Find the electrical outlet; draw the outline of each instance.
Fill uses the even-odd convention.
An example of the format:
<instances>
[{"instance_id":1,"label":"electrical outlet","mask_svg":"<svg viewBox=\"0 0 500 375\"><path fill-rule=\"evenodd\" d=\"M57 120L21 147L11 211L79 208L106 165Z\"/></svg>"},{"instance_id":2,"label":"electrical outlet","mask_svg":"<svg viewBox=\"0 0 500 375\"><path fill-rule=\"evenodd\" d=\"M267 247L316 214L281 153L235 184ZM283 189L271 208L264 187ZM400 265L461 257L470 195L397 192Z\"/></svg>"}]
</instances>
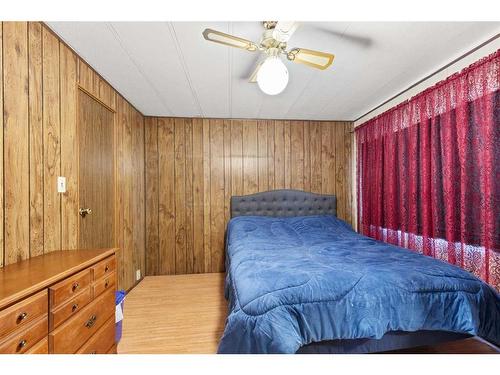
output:
<instances>
[{"instance_id":1,"label":"electrical outlet","mask_svg":"<svg viewBox=\"0 0 500 375\"><path fill-rule=\"evenodd\" d=\"M139 281L141 278L141 271L142 270L138 269L136 271L136 281Z\"/></svg>"}]
</instances>

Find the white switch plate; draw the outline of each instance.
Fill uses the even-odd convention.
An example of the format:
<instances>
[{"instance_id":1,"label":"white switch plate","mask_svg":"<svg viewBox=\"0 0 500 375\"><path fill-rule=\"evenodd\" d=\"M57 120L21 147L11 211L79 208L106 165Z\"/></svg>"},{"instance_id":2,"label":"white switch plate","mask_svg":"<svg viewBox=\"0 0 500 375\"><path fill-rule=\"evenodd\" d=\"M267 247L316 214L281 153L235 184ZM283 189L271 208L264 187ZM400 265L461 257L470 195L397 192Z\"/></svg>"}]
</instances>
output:
<instances>
[{"instance_id":1,"label":"white switch plate","mask_svg":"<svg viewBox=\"0 0 500 375\"><path fill-rule=\"evenodd\" d=\"M138 269L136 271L136 281L139 281L141 278L141 271L142 270Z\"/></svg>"},{"instance_id":2,"label":"white switch plate","mask_svg":"<svg viewBox=\"0 0 500 375\"><path fill-rule=\"evenodd\" d=\"M66 191L66 179L65 177L59 176L57 179L57 189L58 193L65 193Z\"/></svg>"}]
</instances>

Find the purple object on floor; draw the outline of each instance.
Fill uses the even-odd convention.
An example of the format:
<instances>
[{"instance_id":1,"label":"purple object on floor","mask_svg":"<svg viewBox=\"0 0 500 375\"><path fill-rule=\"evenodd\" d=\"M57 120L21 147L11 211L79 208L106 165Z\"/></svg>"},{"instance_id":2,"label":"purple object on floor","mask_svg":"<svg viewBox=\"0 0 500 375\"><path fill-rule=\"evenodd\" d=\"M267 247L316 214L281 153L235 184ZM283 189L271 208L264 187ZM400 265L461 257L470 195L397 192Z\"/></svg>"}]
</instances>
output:
<instances>
[{"instance_id":1,"label":"purple object on floor","mask_svg":"<svg viewBox=\"0 0 500 375\"><path fill-rule=\"evenodd\" d=\"M115 292L115 302L116 306L115 317L115 342L117 343L120 341L122 334L123 309L125 296L126 296L126 292L123 290L119 290Z\"/></svg>"}]
</instances>

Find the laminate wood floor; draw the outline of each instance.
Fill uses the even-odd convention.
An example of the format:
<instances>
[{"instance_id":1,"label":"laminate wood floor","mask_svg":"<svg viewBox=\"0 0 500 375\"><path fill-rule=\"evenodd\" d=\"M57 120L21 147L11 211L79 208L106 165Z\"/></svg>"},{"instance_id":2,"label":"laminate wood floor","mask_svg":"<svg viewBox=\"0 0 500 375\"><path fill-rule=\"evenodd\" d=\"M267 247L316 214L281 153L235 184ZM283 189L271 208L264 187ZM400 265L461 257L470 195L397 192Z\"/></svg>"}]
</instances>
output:
<instances>
[{"instance_id":1,"label":"laminate wood floor","mask_svg":"<svg viewBox=\"0 0 500 375\"><path fill-rule=\"evenodd\" d=\"M143 353L141 354L158 353L172 354L179 353L203 354L216 352L218 343L224 328L224 323L227 311L227 305L223 295L224 274L218 273L203 274L145 277L127 296L125 301L122 339L118 346L118 353L122 354ZM436 353L459 354L478 354L497 353L495 349L484 343L474 338L393 352L390 353L415 353L432 354Z\"/></svg>"},{"instance_id":2,"label":"laminate wood floor","mask_svg":"<svg viewBox=\"0 0 500 375\"><path fill-rule=\"evenodd\" d=\"M214 274L203 274L145 277L126 297L124 305L124 314L122 338L118 346L118 353L216 353L218 343L223 331L227 308L223 293L223 286L224 274L212 273Z\"/></svg>"}]
</instances>

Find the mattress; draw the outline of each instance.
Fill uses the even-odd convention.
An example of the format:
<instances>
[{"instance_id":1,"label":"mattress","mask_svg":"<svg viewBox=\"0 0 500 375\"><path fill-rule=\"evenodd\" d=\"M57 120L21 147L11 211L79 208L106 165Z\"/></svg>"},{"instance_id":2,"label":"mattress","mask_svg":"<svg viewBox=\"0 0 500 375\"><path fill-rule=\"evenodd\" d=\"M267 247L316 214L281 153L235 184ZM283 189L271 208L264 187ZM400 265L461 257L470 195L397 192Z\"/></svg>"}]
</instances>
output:
<instances>
[{"instance_id":1,"label":"mattress","mask_svg":"<svg viewBox=\"0 0 500 375\"><path fill-rule=\"evenodd\" d=\"M403 349L412 348L429 345L430 342L433 345L472 337L471 335L444 331L433 331L422 330L414 332L394 331L386 333L381 339L371 339L367 338L357 339L349 339L331 340L311 343L301 347L297 350L296 354L355 354L378 353Z\"/></svg>"},{"instance_id":2,"label":"mattress","mask_svg":"<svg viewBox=\"0 0 500 375\"><path fill-rule=\"evenodd\" d=\"M218 347L218 353L294 353L308 344L332 340L379 339L392 332L438 331L468 335L477 335L497 345L500 340L500 297L495 290L466 271L447 263L363 236L353 231L348 224L332 215L278 218L259 216L242 216L233 218L228 224L227 241L225 294L229 301L229 311L224 332Z\"/></svg>"}]
</instances>

